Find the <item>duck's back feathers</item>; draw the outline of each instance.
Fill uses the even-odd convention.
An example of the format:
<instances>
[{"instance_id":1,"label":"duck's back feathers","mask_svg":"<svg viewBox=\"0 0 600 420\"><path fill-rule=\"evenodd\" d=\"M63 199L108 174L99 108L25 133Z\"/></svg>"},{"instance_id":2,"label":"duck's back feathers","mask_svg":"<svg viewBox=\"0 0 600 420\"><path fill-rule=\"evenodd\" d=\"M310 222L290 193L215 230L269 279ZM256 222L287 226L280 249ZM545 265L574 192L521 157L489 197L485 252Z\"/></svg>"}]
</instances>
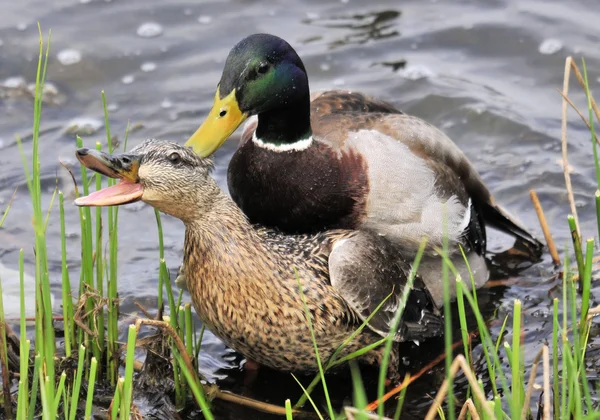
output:
<instances>
[{"instance_id":1,"label":"duck's back feathers","mask_svg":"<svg viewBox=\"0 0 600 420\"><path fill-rule=\"evenodd\" d=\"M366 232L355 232L352 236L336 241L329 257L329 266L330 280L332 285L363 322L384 302L367 324L370 329L382 336L386 336L392 326L394 316L401 302L401 297L405 290L410 269L410 265L400 257L396 247L380 236ZM402 321L395 337L395 341L402 341L425 338L439 335L443 328L443 320L427 289L421 279L417 277L404 310Z\"/></svg>"},{"instance_id":2,"label":"duck's back feathers","mask_svg":"<svg viewBox=\"0 0 600 420\"><path fill-rule=\"evenodd\" d=\"M235 201L253 221L293 232L312 232L328 228L366 229L384 235L392 241L403 245L404 250L416 250L422 238L427 237L429 247L441 246L446 233L451 243L460 243L480 254L484 252L486 244L485 223L532 244L535 249L540 243L509 218L495 203L485 184L464 153L440 130L418 118L404 114L388 103L355 92L328 91L311 94L311 123L314 142L304 150L275 151L263 148L251 141L257 122L251 118L244 130L240 147L233 157L229 169L229 187Z\"/></svg>"}]
</instances>

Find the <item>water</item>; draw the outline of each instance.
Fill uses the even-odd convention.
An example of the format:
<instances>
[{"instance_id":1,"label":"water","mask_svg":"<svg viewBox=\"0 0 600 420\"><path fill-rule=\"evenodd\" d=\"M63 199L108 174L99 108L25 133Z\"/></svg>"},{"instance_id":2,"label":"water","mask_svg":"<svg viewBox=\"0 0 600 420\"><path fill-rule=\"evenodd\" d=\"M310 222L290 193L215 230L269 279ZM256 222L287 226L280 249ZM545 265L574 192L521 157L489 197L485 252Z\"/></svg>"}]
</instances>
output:
<instances>
[{"instance_id":1,"label":"water","mask_svg":"<svg viewBox=\"0 0 600 420\"><path fill-rule=\"evenodd\" d=\"M74 165L75 133L80 132L87 146L105 142L100 91L107 91L112 132L121 142L128 122L132 124L129 147L150 136L184 142L207 114L228 50L247 33L268 32L284 37L295 47L307 65L312 90L337 86L378 96L442 128L465 151L499 201L541 237L541 233L527 193L532 187L538 192L558 245L570 241L565 217L568 207L560 161L560 97L555 88L561 88L565 56L585 56L593 89L598 91L600 72L597 24L600 12L594 0L545 1L525 0L463 1L449 0L376 1L366 5L359 0L283 2L213 1L158 1L56 0L51 3L27 0L3 4L0 20L0 209L5 207L17 186L19 190L0 237L0 259L5 267L16 269L19 249L25 248L26 270L33 274L31 211L15 136L19 134L28 150L31 138L32 96L28 86L35 81L38 41L37 22L53 32L48 77L53 87L46 92L40 148L45 206L49 203L56 179L68 202L73 198L73 184L58 160ZM156 301L158 253L153 210L139 204L120 212L120 296L126 298L125 309L134 312L134 298L151 307ZM523 300L525 316L526 361L530 364L540 343L550 337L551 298L560 294L548 256L545 261L523 272L512 287L490 293L490 307L499 307L492 328L497 332L515 297ZM596 188L589 133L571 112L569 148L572 177L582 230L586 236L596 234L593 195ZM203 371L226 387L241 390L243 379L238 367L240 361L209 333L201 361ZM278 403L301 394L288 375L261 373L247 395ZM166 259L174 276L182 256L183 228L180 222L164 216ZM50 264L54 296L60 296L60 255L57 211L48 224ZM441 381L438 369L418 382L406 409L415 412L428 403L425 393L433 393ZM66 208L70 268L79 269L78 215L74 205ZM216 178L224 188L226 167L236 141L229 141L216 155ZM511 239L491 233L490 251L509 248ZM240 418L238 407L218 406L222 417ZM585 97L574 87L571 99L583 106ZM338 401L351 394L340 380ZM410 367L422 362L411 356ZM2 281L17 282L12 275Z\"/></svg>"}]
</instances>

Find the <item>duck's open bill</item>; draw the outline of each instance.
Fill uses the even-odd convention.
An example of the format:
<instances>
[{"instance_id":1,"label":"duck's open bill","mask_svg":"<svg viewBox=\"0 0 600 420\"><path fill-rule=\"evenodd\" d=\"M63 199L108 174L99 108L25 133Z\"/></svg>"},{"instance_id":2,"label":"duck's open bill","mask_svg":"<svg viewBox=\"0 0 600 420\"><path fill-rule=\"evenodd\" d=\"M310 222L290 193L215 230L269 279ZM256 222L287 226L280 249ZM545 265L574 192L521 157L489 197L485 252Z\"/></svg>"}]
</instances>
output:
<instances>
[{"instance_id":1,"label":"duck's open bill","mask_svg":"<svg viewBox=\"0 0 600 420\"><path fill-rule=\"evenodd\" d=\"M126 204L140 200L143 194L143 187L138 181L139 159L133 155L118 155L114 156L97 150L82 148L77 151L76 155L79 161L86 167L111 178L119 178L122 180L117 184L92 193L87 196L75 199L75 204L79 206L106 206Z\"/></svg>"}]
</instances>

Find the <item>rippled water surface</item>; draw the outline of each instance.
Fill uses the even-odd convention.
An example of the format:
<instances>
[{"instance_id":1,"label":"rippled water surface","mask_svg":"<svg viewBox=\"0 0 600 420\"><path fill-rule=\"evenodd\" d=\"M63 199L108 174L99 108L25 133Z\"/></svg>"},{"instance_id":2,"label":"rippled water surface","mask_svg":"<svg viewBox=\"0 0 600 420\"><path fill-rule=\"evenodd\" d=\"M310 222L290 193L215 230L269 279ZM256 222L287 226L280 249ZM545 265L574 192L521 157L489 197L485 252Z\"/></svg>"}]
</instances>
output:
<instances>
[{"instance_id":1,"label":"rippled water surface","mask_svg":"<svg viewBox=\"0 0 600 420\"><path fill-rule=\"evenodd\" d=\"M441 128L466 152L498 200L541 237L528 194L531 187L538 191L558 245L570 240L565 218L568 208L560 159L560 97L555 88L561 87L565 56L586 57L592 89L600 88L599 7L596 0L514 0L310 1L187 1L25 0L1 3L0 11L0 210L6 206L16 187L20 187L8 219L0 232L0 275L6 288L16 290L18 249L25 248L27 272L33 273L34 260L30 219L31 210L15 136L21 136L28 150L32 123L32 98L27 86L35 81L38 44L37 21L45 31L52 27L52 42L40 148L46 204L57 182L70 202L74 189L68 174L58 163L74 164L75 133L81 133L86 145L106 142L100 92L106 91L112 133L122 140L127 122L131 122L130 147L150 136L184 142L207 114L228 50L245 35L265 31L284 37L296 48L306 64L312 89L337 87L358 90L381 97ZM126 310L134 311L133 298L150 308L156 305L158 253L154 213L147 205L135 204L121 210L119 286ZM524 300L526 361L530 363L542 342L550 337L551 298L560 293L548 258L522 273L509 288L487 292L496 333L514 298ZM238 358L209 333L203 349L202 370L225 386L276 403L301 395L290 376L262 372L251 389L242 389ZM595 186L590 137L574 114L569 127L569 153L576 199L583 232L596 233L593 197ZM175 272L182 257L183 227L179 221L164 216L167 265ZM48 224L50 268L56 297L60 296L60 255L57 211ZM405 409L416 414L441 382L439 370L419 380ZM66 206L70 266L76 270L79 263L79 226L76 207ZM236 141L231 141L216 154L216 178L225 189L225 172ZM256 412L238 412L236 407L218 406L221 418L255 418ZM497 252L512 245L509 238L491 233L490 249ZM406 361L408 368L427 362L411 352ZM339 401L351 393L344 381L340 381ZM583 96L576 88L572 98L583 105ZM18 316L16 305L9 316ZM442 349L433 349L431 358Z\"/></svg>"}]
</instances>

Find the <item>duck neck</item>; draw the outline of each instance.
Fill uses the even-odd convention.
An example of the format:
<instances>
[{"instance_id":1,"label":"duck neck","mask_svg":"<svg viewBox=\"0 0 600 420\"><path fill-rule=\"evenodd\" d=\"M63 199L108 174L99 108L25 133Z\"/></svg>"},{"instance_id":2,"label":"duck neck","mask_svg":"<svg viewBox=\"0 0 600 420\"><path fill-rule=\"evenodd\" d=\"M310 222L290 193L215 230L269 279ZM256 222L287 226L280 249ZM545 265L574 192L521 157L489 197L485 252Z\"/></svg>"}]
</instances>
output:
<instances>
[{"instance_id":1,"label":"duck neck","mask_svg":"<svg viewBox=\"0 0 600 420\"><path fill-rule=\"evenodd\" d=\"M184 222L186 227L184 250L184 263L194 268L194 272L205 271L212 271L211 274L223 277L221 281L225 282L229 279L236 280L240 278L227 271L239 269L238 260L248 258L248 253L262 249L262 242L242 212L225 193L219 191L211 205L210 210L195 218Z\"/></svg>"},{"instance_id":2,"label":"duck neck","mask_svg":"<svg viewBox=\"0 0 600 420\"><path fill-rule=\"evenodd\" d=\"M254 141L258 143L274 149L290 150L308 147L312 142L312 131L310 121L310 95L308 91L295 101L271 110L265 111L258 114L258 125L254 137Z\"/></svg>"}]
</instances>

